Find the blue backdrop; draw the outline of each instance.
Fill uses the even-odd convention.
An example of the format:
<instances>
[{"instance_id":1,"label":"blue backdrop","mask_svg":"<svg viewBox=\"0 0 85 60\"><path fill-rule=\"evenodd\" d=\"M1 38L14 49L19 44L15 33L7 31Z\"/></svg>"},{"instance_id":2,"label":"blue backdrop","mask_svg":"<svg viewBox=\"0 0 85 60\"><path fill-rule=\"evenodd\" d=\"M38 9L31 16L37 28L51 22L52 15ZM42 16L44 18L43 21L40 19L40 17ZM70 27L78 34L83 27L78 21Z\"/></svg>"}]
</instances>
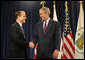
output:
<instances>
[{"instance_id":1,"label":"blue backdrop","mask_svg":"<svg viewBox=\"0 0 85 60\"><path fill-rule=\"evenodd\" d=\"M26 11L27 19L25 24L23 24L24 29L26 36L26 38L28 42L32 40L32 38L34 30L35 25L40 19L39 14L39 10L42 6L40 4L41 1L1 1L1 58L3 59L7 59L9 56L9 33L8 35L9 31L10 25L14 23L16 21L14 16L15 12L19 10L23 10ZM73 35L73 39L75 40L75 36L77 23L79 14L79 9L80 5L79 1L68 1L68 5L70 22L72 30ZM63 31L63 26L65 18L65 6L64 1L56 1L56 11L58 19L58 20L61 24L61 31ZM51 12L51 13L50 17L53 18L53 1L46 1L46 2L45 6L49 7ZM28 59L32 59L33 57L33 49L29 49L28 47L27 51ZM83 1L83 5L84 7L84 3Z\"/></svg>"}]
</instances>

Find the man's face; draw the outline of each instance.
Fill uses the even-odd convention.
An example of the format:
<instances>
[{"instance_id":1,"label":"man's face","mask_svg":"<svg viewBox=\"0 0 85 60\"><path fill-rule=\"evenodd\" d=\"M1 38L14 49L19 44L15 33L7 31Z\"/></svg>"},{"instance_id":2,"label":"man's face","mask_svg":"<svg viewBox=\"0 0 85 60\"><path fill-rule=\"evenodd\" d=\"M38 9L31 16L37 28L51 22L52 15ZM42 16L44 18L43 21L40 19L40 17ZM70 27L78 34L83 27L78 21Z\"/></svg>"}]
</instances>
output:
<instances>
[{"instance_id":1,"label":"man's face","mask_svg":"<svg viewBox=\"0 0 85 60\"><path fill-rule=\"evenodd\" d=\"M41 11L40 9L39 14L42 20L46 20L47 14L48 13L45 13L42 9Z\"/></svg>"},{"instance_id":2,"label":"man's face","mask_svg":"<svg viewBox=\"0 0 85 60\"><path fill-rule=\"evenodd\" d=\"M26 15L25 12L22 11L21 14L21 16L19 16L20 20L20 22L25 23L26 19Z\"/></svg>"}]
</instances>

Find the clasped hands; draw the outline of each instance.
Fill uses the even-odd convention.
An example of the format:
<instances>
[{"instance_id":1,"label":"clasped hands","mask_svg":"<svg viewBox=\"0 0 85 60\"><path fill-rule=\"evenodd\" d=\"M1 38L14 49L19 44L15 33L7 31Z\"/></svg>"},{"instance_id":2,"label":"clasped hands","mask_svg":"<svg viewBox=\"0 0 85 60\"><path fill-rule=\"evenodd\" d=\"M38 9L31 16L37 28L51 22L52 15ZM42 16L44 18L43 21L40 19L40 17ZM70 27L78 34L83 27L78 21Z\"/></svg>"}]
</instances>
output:
<instances>
[{"instance_id":1,"label":"clasped hands","mask_svg":"<svg viewBox=\"0 0 85 60\"><path fill-rule=\"evenodd\" d=\"M53 54L53 58L56 59L57 59L58 55L59 55L59 51L58 50L54 50ZM30 48L34 48L34 43L33 42L29 42L29 46Z\"/></svg>"},{"instance_id":2,"label":"clasped hands","mask_svg":"<svg viewBox=\"0 0 85 60\"><path fill-rule=\"evenodd\" d=\"M29 46L30 48L34 48L34 43L33 42L29 42Z\"/></svg>"}]
</instances>

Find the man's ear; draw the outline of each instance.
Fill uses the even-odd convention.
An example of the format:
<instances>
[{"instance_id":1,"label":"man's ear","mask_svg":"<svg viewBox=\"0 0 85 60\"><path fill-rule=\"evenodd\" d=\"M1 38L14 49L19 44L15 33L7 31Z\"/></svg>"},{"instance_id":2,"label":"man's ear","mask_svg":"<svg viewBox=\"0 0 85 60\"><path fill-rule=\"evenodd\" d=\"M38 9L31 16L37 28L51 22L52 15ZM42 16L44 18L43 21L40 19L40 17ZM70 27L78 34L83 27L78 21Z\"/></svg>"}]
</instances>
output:
<instances>
[{"instance_id":1,"label":"man's ear","mask_svg":"<svg viewBox=\"0 0 85 60\"><path fill-rule=\"evenodd\" d=\"M46 12L47 15L50 15L48 14L50 13Z\"/></svg>"},{"instance_id":2,"label":"man's ear","mask_svg":"<svg viewBox=\"0 0 85 60\"><path fill-rule=\"evenodd\" d=\"M20 16L17 16L18 19Z\"/></svg>"},{"instance_id":3,"label":"man's ear","mask_svg":"<svg viewBox=\"0 0 85 60\"><path fill-rule=\"evenodd\" d=\"M16 16L19 17L21 16Z\"/></svg>"}]
</instances>

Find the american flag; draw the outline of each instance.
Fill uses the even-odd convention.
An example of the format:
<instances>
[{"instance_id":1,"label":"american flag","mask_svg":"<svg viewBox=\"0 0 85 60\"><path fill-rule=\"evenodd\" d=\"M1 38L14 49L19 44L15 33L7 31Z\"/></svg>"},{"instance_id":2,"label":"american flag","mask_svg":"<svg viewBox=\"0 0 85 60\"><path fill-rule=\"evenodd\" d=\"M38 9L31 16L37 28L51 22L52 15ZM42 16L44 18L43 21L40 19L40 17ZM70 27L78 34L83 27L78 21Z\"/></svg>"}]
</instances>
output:
<instances>
[{"instance_id":1,"label":"american flag","mask_svg":"<svg viewBox=\"0 0 85 60\"><path fill-rule=\"evenodd\" d=\"M38 42L35 46L34 51L34 55L33 59L36 59L37 57L37 50Z\"/></svg>"},{"instance_id":2,"label":"american flag","mask_svg":"<svg viewBox=\"0 0 85 60\"><path fill-rule=\"evenodd\" d=\"M66 15L65 24L62 36L61 41L61 45L60 49L61 55L61 59L74 59L75 50L74 49L74 45L72 32L70 26L69 20L68 9L67 4L68 4L66 0L65 3L65 8L66 6L65 13Z\"/></svg>"}]
</instances>

